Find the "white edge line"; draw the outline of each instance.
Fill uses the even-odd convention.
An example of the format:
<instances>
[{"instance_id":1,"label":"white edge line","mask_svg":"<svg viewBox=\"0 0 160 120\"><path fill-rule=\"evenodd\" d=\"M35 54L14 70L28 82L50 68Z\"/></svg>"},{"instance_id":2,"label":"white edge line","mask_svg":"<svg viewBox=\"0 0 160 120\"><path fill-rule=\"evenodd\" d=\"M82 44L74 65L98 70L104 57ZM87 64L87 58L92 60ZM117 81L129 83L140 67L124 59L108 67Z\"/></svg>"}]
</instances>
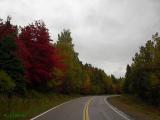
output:
<instances>
[{"instance_id":1,"label":"white edge line","mask_svg":"<svg viewBox=\"0 0 160 120\"><path fill-rule=\"evenodd\" d=\"M75 99L79 99L80 98L76 98L74 99L73 99L58 105L42 113L35 117L30 119L30 120L34 120L39 117L47 113L47 112L51 112L50 111L55 109L63 105L75 100Z\"/></svg>"},{"instance_id":2,"label":"white edge line","mask_svg":"<svg viewBox=\"0 0 160 120\"><path fill-rule=\"evenodd\" d=\"M131 120L125 116L123 114L126 114L120 111L118 109L115 109L115 107L113 107L107 100L109 97L112 97L112 96L108 96L108 97L104 98L104 102L114 111L119 114L119 115L126 119L126 120ZM123 114L122 114L123 113Z\"/></svg>"}]
</instances>

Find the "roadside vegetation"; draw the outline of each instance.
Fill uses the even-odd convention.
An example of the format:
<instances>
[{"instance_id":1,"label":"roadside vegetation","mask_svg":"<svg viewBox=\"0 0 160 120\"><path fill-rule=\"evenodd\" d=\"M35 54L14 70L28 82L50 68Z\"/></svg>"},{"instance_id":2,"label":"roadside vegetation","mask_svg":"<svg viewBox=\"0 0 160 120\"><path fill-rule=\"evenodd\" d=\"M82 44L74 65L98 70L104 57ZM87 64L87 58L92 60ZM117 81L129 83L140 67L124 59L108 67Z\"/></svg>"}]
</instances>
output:
<instances>
[{"instance_id":1,"label":"roadside vegetation","mask_svg":"<svg viewBox=\"0 0 160 120\"><path fill-rule=\"evenodd\" d=\"M38 114L42 113L47 110L55 106L67 101L71 100L71 99L79 97L81 95L67 95L61 94L45 93L39 93L35 91L30 91L29 94L25 98L17 96L13 96L12 99L5 98L7 97L5 96L1 96L0 99L0 120L28 120L33 117L38 115Z\"/></svg>"},{"instance_id":2,"label":"roadside vegetation","mask_svg":"<svg viewBox=\"0 0 160 120\"><path fill-rule=\"evenodd\" d=\"M156 32L153 36L152 34L152 39L147 41L145 45L140 47L139 53L138 51L133 58L133 61L131 65L127 65L125 79L124 77L123 85L122 90L123 88L123 93L126 94L119 97L111 98L109 100L111 104L112 104L132 117L137 120L160 120L160 38Z\"/></svg>"},{"instance_id":3,"label":"roadside vegetation","mask_svg":"<svg viewBox=\"0 0 160 120\"><path fill-rule=\"evenodd\" d=\"M160 106L160 38L158 35L158 33L157 33L153 35L151 40L148 40L145 45L140 47L140 51L134 55L136 56L134 57L133 58L133 62L131 65L127 65L125 80L124 82L123 89L126 94L130 94L138 97L142 99L144 102L149 103L156 106Z\"/></svg>"},{"instance_id":4,"label":"roadside vegetation","mask_svg":"<svg viewBox=\"0 0 160 120\"><path fill-rule=\"evenodd\" d=\"M22 117L26 119L48 109L53 106L75 97L70 96L73 94L82 95L118 94L123 93L133 95L133 101L135 96L137 97L147 104L153 105L159 107L160 105L160 38L157 33L152 36L152 40L147 41L145 45L140 47L140 51L133 56L133 63L127 66L125 78L117 78L113 75L108 75L103 70L88 63L84 63L79 59L78 54L74 49L74 46L70 30L63 30L59 35L56 43L50 36L49 31L43 21L36 21L28 25L24 26L15 25L11 23L11 17L7 17L6 21L0 19L0 118L7 119L8 116L16 116L16 120ZM127 101L127 97L124 97L124 102ZM128 101L132 100L129 96ZM116 99L121 101L123 99Z\"/></svg>"},{"instance_id":5,"label":"roadside vegetation","mask_svg":"<svg viewBox=\"0 0 160 120\"><path fill-rule=\"evenodd\" d=\"M108 99L109 103L110 103L116 107L120 110L127 114L136 120L160 120L160 107L154 106L148 103L146 103L139 98L132 95L121 95L123 96L112 97Z\"/></svg>"},{"instance_id":6,"label":"roadside vegetation","mask_svg":"<svg viewBox=\"0 0 160 120\"><path fill-rule=\"evenodd\" d=\"M26 119L39 113L46 110L51 107L72 98L70 94L79 94L83 95L94 94L106 94L121 93L122 79L118 79L113 75L107 75L103 70L93 66L87 63L83 63L79 60L77 51L75 52L70 30L63 30L58 36L57 42L54 42L50 36L49 31L43 21L36 21L28 25L24 26L15 25L11 23L11 17L7 17L7 20L0 20L0 119L7 119L11 117L18 119Z\"/></svg>"}]
</instances>

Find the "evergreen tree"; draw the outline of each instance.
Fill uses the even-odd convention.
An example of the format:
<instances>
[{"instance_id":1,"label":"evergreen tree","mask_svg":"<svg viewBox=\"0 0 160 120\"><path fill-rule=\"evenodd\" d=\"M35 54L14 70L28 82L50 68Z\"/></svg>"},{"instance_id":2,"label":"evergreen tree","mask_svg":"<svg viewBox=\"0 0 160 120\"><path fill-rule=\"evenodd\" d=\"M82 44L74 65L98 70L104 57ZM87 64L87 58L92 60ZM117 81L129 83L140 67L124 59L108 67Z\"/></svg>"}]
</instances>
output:
<instances>
[{"instance_id":1,"label":"evergreen tree","mask_svg":"<svg viewBox=\"0 0 160 120\"><path fill-rule=\"evenodd\" d=\"M136 95L143 99L144 100L152 103L153 104L160 104L160 91L159 93L160 87L160 63L160 37L158 37L158 33L156 33L156 34L152 36L152 40L148 40L145 45L140 47L140 52L135 54L135 57L133 58L133 62L130 69L129 66L127 66L126 79L124 83L124 88L126 93L127 93L129 89L131 93Z\"/></svg>"},{"instance_id":2,"label":"evergreen tree","mask_svg":"<svg viewBox=\"0 0 160 120\"><path fill-rule=\"evenodd\" d=\"M10 24L10 19L9 17L5 23L1 23L0 28L1 33L3 33L3 36L0 36L0 69L4 71L14 80L16 85L15 90L17 92L22 94L25 93L26 89L26 86L25 81L23 75L24 77L24 70L23 66L21 62L17 57L16 55L17 47L16 42L15 42L17 38L17 27Z\"/></svg>"},{"instance_id":3,"label":"evergreen tree","mask_svg":"<svg viewBox=\"0 0 160 120\"><path fill-rule=\"evenodd\" d=\"M130 82L130 78L131 68L128 64L126 70L125 80L124 84L123 89L125 93L129 93L130 89L129 91Z\"/></svg>"}]
</instances>

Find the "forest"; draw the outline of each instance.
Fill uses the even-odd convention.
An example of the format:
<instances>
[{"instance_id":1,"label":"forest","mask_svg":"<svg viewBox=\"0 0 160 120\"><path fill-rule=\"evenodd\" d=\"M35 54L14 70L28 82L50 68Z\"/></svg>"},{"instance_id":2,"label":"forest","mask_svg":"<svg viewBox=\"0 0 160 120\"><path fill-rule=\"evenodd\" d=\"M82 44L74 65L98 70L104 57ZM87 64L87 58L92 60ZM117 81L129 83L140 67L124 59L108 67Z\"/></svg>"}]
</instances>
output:
<instances>
[{"instance_id":1,"label":"forest","mask_svg":"<svg viewBox=\"0 0 160 120\"><path fill-rule=\"evenodd\" d=\"M140 98L144 101L151 104L156 105L160 105L160 38L158 35L158 33L154 33L156 34L152 35L152 39L147 41L145 45L140 47L140 49L138 53L137 52L133 58L133 62L131 65L127 65L125 79L123 86L123 91L128 94L130 94L136 96Z\"/></svg>"},{"instance_id":2,"label":"forest","mask_svg":"<svg viewBox=\"0 0 160 120\"><path fill-rule=\"evenodd\" d=\"M28 91L33 90L44 93L53 92L53 93L72 94L81 94L85 95L90 94L101 94L122 93L122 78L118 79L113 75L107 75L103 70L93 66L89 63L84 64L80 61L78 57L78 53L74 49L74 45L72 42L72 38L70 30L63 30L58 36L57 42L53 41L50 36L49 31L43 21L36 21L26 26L22 27L18 25L13 25L11 22L11 17L7 17L7 20L0 20L0 94L5 95L9 97L16 96L20 96L25 97L28 93Z\"/></svg>"},{"instance_id":3,"label":"forest","mask_svg":"<svg viewBox=\"0 0 160 120\"><path fill-rule=\"evenodd\" d=\"M153 36L151 40L148 40L144 46L141 46L139 52L137 52L133 58L133 61L131 65L127 65L125 78L117 78L113 75L107 75L103 70L92 65L88 63L83 63L79 59L78 55L79 53L74 50L74 46L70 30L63 30L58 36L57 42L51 39L48 29L43 21L36 21L26 26L22 27L17 25L13 25L11 22L11 17L7 17L6 21L0 19L0 94L10 97L15 96L27 96L30 90L34 90L43 93L49 93L74 94L90 95L93 94L118 94L122 93L134 95L149 103L156 105L160 105L160 38L156 32Z\"/></svg>"}]
</instances>

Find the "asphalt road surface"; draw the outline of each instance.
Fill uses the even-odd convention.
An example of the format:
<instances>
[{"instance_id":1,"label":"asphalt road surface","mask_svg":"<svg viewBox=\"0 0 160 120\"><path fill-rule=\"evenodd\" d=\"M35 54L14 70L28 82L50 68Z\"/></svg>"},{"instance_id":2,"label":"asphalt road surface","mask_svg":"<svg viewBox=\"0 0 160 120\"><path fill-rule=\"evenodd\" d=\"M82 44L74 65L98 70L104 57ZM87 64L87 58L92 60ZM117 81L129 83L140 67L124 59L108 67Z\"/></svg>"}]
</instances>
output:
<instances>
[{"instance_id":1,"label":"asphalt road surface","mask_svg":"<svg viewBox=\"0 0 160 120\"><path fill-rule=\"evenodd\" d=\"M47 111L31 119L32 120L133 120L133 119L129 117L129 116L122 112L117 109L110 104L108 103L107 98L110 97L114 97L112 96L90 96L86 97L83 97L72 100L66 103L62 104Z\"/></svg>"}]
</instances>

